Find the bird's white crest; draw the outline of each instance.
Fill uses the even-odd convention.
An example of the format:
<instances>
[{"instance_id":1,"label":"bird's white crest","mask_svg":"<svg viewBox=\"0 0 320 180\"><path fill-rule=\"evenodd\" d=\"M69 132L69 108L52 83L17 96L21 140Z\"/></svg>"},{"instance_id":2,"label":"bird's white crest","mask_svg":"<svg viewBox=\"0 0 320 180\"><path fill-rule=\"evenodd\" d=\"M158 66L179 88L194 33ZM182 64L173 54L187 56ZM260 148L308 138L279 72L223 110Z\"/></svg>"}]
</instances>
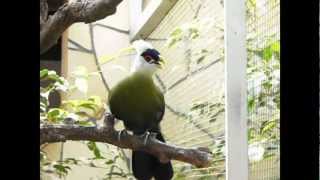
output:
<instances>
[{"instance_id":1,"label":"bird's white crest","mask_svg":"<svg viewBox=\"0 0 320 180\"><path fill-rule=\"evenodd\" d=\"M149 43L143 40L137 40L132 43L133 48L135 49L137 53L135 57L131 66L131 73L138 72L142 72L147 74L151 76L155 73L158 68L156 64L150 64L144 60L144 59L141 55L142 53L148 49L154 49L154 47Z\"/></svg>"}]
</instances>

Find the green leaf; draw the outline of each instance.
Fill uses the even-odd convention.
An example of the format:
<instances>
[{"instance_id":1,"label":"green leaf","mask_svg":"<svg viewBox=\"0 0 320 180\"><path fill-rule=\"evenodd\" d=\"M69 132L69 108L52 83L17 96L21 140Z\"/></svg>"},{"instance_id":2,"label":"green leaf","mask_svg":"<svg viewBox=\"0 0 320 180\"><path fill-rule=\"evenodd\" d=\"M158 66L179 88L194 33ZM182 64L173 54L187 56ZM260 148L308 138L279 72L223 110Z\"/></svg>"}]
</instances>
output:
<instances>
[{"instance_id":1,"label":"green leaf","mask_svg":"<svg viewBox=\"0 0 320 180\"><path fill-rule=\"evenodd\" d=\"M266 90L270 90L272 87L272 83L269 81L267 81L262 84L263 86Z\"/></svg>"},{"instance_id":2,"label":"green leaf","mask_svg":"<svg viewBox=\"0 0 320 180\"><path fill-rule=\"evenodd\" d=\"M181 28L177 28L172 32L170 34L171 37L176 37L181 35L182 33L182 29Z\"/></svg>"},{"instance_id":3,"label":"green leaf","mask_svg":"<svg viewBox=\"0 0 320 180\"><path fill-rule=\"evenodd\" d=\"M272 57L273 53L271 48L270 47L266 47L263 51L263 59L267 61L268 62Z\"/></svg>"},{"instance_id":4,"label":"green leaf","mask_svg":"<svg viewBox=\"0 0 320 180\"><path fill-rule=\"evenodd\" d=\"M250 97L248 101L248 111L251 112L252 112L255 106L255 99L252 97Z\"/></svg>"},{"instance_id":5,"label":"green leaf","mask_svg":"<svg viewBox=\"0 0 320 180\"><path fill-rule=\"evenodd\" d=\"M78 105L78 108L80 108L80 107L89 109L95 112L96 112L97 108L98 108L96 104L88 102L85 102Z\"/></svg>"},{"instance_id":6,"label":"green leaf","mask_svg":"<svg viewBox=\"0 0 320 180\"><path fill-rule=\"evenodd\" d=\"M53 166L59 173L63 174L67 174L69 169L70 170L72 169L68 166L65 166L61 164L57 164Z\"/></svg>"},{"instance_id":7,"label":"green leaf","mask_svg":"<svg viewBox=\"0 0 320 180\"><path fill-rule=\"evenodd\" d=\"M44 69L40 71L40 79L41 79L45 78L48 74L48 69Z\"/></svg>"},{"instance_id":8,"label":"green leaf","mask_svg":"<svg viewBox=\"0 0 320 180\"><path fill-rule=\"evenodd\" d=\"M81 126L87 127L94 126L94 124L90 121L76 121L75 124Z\"/></svg>"},{"instance_id":9,"label":"green leaf","mask_svg":"<svg viewBox=\"0 0 320 180\"><path fill-rule=\"evenodd\" d=\"M205 54L203 53L207 53L210 52L206 49L203 49L202 48L201 53Z\"/></svg>"},{"instance_id":10,"label":"green leaf","mask_svg":"<svg viewBox=\"0 0 320 180\"><path fill-rule=\"evenodd\" d=\"M49 71L48 72L48 77L47 77L49 80L58 81L60 77L59 77L55 71L51 70Z\"/></svg>"},{"instance_id":11,"label":"green leaf","mask_svg":"<svg viewBox=\"0 0 320 180\"><path fill-rule=\"evenodd\" d=\"M89 141L87 144L87 145L89 149L90 150L94 153L95 157L95 159L106 159L101 155L100 151L95 142Z\"/></svg>"},{"instance_id":12,"label":"green leaf","mask_svg":"<svg viewBox=\"0 0 320 180\"><path fill-rule=\"evenodd\" d=\"M191 33L190 32L191 36L190 35L191 39L195 39L200 36L199 31L197 28L193 27L194 28L190 28L189 30Z\"/></svg>"},{"instance_id":13,"label":"green leaf","mask_svg":"<svg viewBox=\"0 0 320 180\"><path fill-rule=\"evenodd\" d=\"M115 163L113 160L109 160L104 163L108 165Z\"/></svg>"},{"instance_id":14,"label":"green leaf","mask_svg":"<svg viewBox=\"0 0 320 180\"><path fill-rule=\"evenodd\" d=\"M47 116L48 120L54 122L58 122L64 120L67 116L67 112L59 108L53 108L49 110L47 114Z\"/></svg>"},{"instance_id":15,"label":"green leaf","mask_svg":"<svg viewBox=\"0 0 320 180\"><path fill-rule=\"evenodd\" d=\"M95 149L93 150L95 157L95 159L105 159L101 154L99 149Z\"/></svg>"},{"instance_id":16,"label":"green leaf","mask_svg":"<svg viewBox=\"0 0 320 180\"><path fill-rule=\"evenodd\" d=\"M216 121L217 119L218 118L212 117L209 119L209 123L212 123Z\"/></svg>"},{"instance_id":17,"label":"green leaf","mask_svg":"<svg viewBox=\"0 0 320 180\"><path fill-rule=\"evenodd\" d=\"M63 161L68 164L73 164L77 165L78 164L78 160L77 160L74 158L67 158Z\"/></svg>"},{"instance_id":18,"label":"green leaf","mask_svg":"<svg viewBox=\"0 0 320 180\"><path fill-rule=\"evenodd\" d=\"M198 59L197 57L196 63L198 64L202 62L206 57L206 55L204 55L200 56Z\"/></svg>"},{"instance_id":19,"label":"green leaf","mask_svg":"<svg viewBox=\"0 0 320 180\"><path fill-rule=\"evenodd\" d=\"M87 146L89 149L89 150L93 151L92 150L96 148L96 146L95 142L89 141L87 144Z\"/></svg>"},{"instance_id":20,"label":"green leaf","mask_svg":"<svg viewBox=\"0 0 320 180\"><path fill-rule=\"evenodd\" d=\"M266 159L270 159L276 156L275 155L274 153L265 153L263 158Z\"/></svg>"},{"instance_id":21,"label":"green leaf","mask_svg":"<svg viewBox=\"0 0 320 180\"><path fill-rule=\"evenodd\" d=\"M280 52L280 42L278 41L275 42L270 45L272 46L270 46L272 51L275 52Z\"/></svg>"},{"instance_id":22,"label":"green leaf","mask_svg":"<svg viewBox=\"0 0 320 180\"><path fill-rule=\"evenodd\" d=\"M207 105L206 101L205 103L197 103L193 104L193 105L190 110L193 111L195 110L205 108L203 107L207 106Z\"/></svg>"},{"instance_id":23,"label":"green leaf","mask_svg":"<svg viewBox=\"0 0 320 180\"><path fill-rule=\"evenodd\" d=\"M176 45L176 43L180 40L182 39L175 38L171 38L170 40L169 38L168 45L166 45L170 48Z\"/></svg>"},{"instance_id":24,"label":"green leaf","mask_svg":"<svg viewBox=\"0 0 320 180\"><path fill-rule=\"evenodd\" d=\"M264 135L268 132L272 131L276 126L278 122L276 121L278 120L273 120L269 121L266 121L262 123L260 130L261 134Z\"/></svg>"},{"instance_id":25,"label":"green leaf","mask_svg":"<svg viewBox=\"0 0 320 180\"><path fill-rule=\"evenodd\" d=\"M177 28L172 32L170 34L168 39L166 43L166 46L169 48L174 47L172 46L176 45L176 43L182 40L182 38L183 32L181 28L179 28L181 27Z\"/></svg>"},{"instance_id":26,"label":"green leaf","mask_svg":"<svg viewBox=\"0 0 320 180\"><path fill-rule=\"evenodd\" d=\"M254 139L255 137L255 129L253 128L249 128L248 131L248 141L250 141Z\"/></svg>"}]
</instances>

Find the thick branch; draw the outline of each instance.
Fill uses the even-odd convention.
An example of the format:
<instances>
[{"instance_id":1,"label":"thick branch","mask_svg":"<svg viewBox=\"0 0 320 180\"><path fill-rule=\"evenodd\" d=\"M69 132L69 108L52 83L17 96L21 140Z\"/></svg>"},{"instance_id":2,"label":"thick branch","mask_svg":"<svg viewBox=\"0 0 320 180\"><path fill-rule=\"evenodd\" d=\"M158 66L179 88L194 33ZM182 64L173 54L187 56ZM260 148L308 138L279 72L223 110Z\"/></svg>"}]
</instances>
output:
<instances>
[{"instance_id":1,"label":"thick branch","mask_svg":"<svg viewBox=\"0 0 320 180\"><path fill-rule=\"evenodd\" d=\"M76 0L66 3L57 10L54 15L48 17L44 23L43 21L41 25L40 38L40 55L46 51L54 45L65 30L74 23L78 22L82 22L89 23L105 18L107 16L114 14L118 5L123 0ZM45 16L40 14L40 19Z\"/></svg>"},{"instance_id":2,"label":"thick branch","mask_svg":"<svg viewBox=\"0 0 320 180\"><path fill-rule=\"evenodd\" d=\"M212 156L207 148L185 148L167 144L157 140L154 136L149 136L148 140L146 145L144 145L144 137L133 135L126 133L121 133L120 142L118 139L119 131L116 131L113 127L113 123L114 119L110 116L106 116L106 122L110 124L100 128L94 127L65 126L44 126L40 128L40 144L58 142L63 142L67 140L86 140L91 141L108 143L122 148L126 148L134 150L141 150L149 153L154 155L159 158L160 162L167 162L172 159L173 160L177 160L192 164L198 167L207 167L212 159Z\"/></svg>"},{"instance_id":3,"label":"thick branch","mask_svg":"<svg viewBox=\"0 0 320 180\"><path fill-rule=\"evenodd\" d=\"M68 1L66 0L47 0L49 9L49 11L55 11L66 2Z\"/></svg>"},{"instance_id":4,"label":"thick branch","mask_svg":"<svg viewBox=\"0 0 320 180\"><path fill-rule=\"evenodd\" d=\"M41 29L44 25L47 20L48 12L48 5L47 0L40 0L40 32L41 30Z\"/></svg>"}]
</instances>

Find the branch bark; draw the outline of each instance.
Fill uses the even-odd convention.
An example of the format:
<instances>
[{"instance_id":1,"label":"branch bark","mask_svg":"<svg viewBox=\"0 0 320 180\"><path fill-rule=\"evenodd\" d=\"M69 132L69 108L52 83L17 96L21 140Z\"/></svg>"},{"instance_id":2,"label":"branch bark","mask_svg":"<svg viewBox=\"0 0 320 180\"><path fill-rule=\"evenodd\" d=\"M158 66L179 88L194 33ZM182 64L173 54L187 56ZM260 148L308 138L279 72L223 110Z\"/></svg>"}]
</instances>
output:
<instances>
[{"instance_id":1,"label":"branch bark","mask_svg":"<svg viewBox=\"0 0 320 180\"><path fill-rule=\"evenodd\" d=\"M63 4L53 15L47 18L48 10L48 4L46 0L41 0L40 3L41 8L40 13L40 54L43 54L45 52L55 44L63 32L74 23L80 22L89 23L102 19L106 17L115 13L117 7L123 0L75 0L68 3Z\"/></svg>"},{"instance_id":2,"label":"branch bark","mask_svg":"<svg viewBox=\"0 0 320 180\"><path fill-rule=\"evenodd\" d=\"M46 143L63 142L69 140L84 140L107 143L117 146L121 148L125 148L135 150L139 150L147 152L159 158L160 161L165 163L171 160L176 160L192 164L198 167L208 167L212 159L212 155L208 148L201 147L197 148L186 148L180 147L173 145L167 144L157 140L154 136L149 136L148 140L146 145L144 145L144 137L129 134L124 131L121 135L120 142L118 139L119 131L114 130L114 119L112 115L107 115L105 119L105 125L102 127L83 127L71 125L55 126L49 126L47 125L40 127L40 145Z\"/></svg>"}]
</instances>

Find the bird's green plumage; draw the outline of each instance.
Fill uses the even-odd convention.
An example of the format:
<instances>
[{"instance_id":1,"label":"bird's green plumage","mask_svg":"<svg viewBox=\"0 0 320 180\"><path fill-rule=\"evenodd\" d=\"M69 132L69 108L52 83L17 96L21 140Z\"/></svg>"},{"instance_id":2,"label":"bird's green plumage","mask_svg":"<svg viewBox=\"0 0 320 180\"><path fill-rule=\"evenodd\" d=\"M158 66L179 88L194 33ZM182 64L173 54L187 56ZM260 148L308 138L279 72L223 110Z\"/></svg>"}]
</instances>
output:
<instances>
[{"instance_id":1,"label":"bird's green plumage","mask_svg":"<svg viewBox=\"0 0 320 180\"><path fill-rule=\"evenodd\" d=\"M147 130L151 130L158 129L159 123L163 117L165 106L164 99L163 95L156 85L155 85L151 76L145 73L141 72L135 72L130 76L126 78L120 82L113 88L111 90L109 94L109 103L110 109L117 119L123 120L126 128L140 134Z\"/></svg>"}]
</instances>

